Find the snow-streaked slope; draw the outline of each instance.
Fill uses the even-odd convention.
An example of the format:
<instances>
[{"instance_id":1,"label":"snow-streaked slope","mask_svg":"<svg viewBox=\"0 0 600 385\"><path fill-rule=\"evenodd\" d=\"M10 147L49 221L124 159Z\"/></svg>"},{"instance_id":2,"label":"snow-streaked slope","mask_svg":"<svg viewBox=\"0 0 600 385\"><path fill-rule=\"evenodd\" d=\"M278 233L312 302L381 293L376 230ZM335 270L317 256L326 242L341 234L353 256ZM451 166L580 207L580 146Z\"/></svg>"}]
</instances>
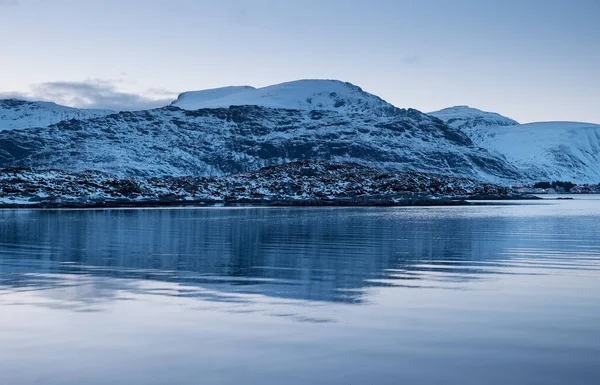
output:
<instances>
[{"instance_id":1,"label":"snow-streaked slope","mask_svg":"<svg viewBox=\"0 0 600 385\"><path fill-rule=\"evenodd\" d=\"M466 106L454 106L437 111L428 113L428 114L436 117L442 120L450 126L467 132L472 129L488 127L507 126L512 126L520 124L517 121L493 112L488 112Z\"/></svg>"},{"instance_id":2,"label":"snow-streaked slope","mask_svg":"<svg viewBox=\"0 0 600 385\"><path fill-rule=\"evenodd\" d=\"M231 106L250 105L272 108L303 110L331 110L347 114L368 114L374 116L392 116L396 114L398 109L380 98L364 91L359 87L352 84L335 80L299 80L260 88L255 88L247 86L237 87L229 87L200 91L183 92L171 105L188 110L193 110L205 108L227 108Z\"/></svg>"},{"instance_id":3,"label":"snow-streaked slope","mask_svg":"<svg viewBox=\"0 0 600 385\"><path fill-rule=\"evenodd\" d=\"M576 183L600 183L600 125L574 122L541 122L508 127L488 127L484 130L480 128L475 130L475 134L471 137L477 145L502 154L514 165L523 170L525 174L536 180L550 180L572 181Z\"/></svg>"},{"instance_id":4,"label":"snow-streaked slope","mask_svg":"<svg viewBox=\"0 0 600 385\"><path fill-rule=\"evenodd\" d=\"M46 127L64 120L77 119L79 120L104 116L114 113L114 111L106 110L80 109L63 106L49 102L41 102L37 101L33 102L14 99L5 99L0 101L0 131L36 127Z\"/></svg>"},{"instance_id":5,"label":"snow-streaked slope","mask_svg":"<svg viewBox=\"0 0 600 385\"><path fill-rule=\"evenodd\" d=\"M262 167L306 159L319 160L350 161L383 169L430 172L490 181L513 180L519 176L501 157L474 147L466 135L419 111L396 109L396 115L389 117L374 117L367 114L344 114L334 111L309 111L269 108L254 106L235 106L219 109L183 110L173 106L159 109L135 112L125 112L83 121L65 121L42 130L29 129L0 132L0 167L60 168L68 171L98 170L121 175L163 176L168 175L220 175L255 170Z\"/></svg>"}]
</instances>

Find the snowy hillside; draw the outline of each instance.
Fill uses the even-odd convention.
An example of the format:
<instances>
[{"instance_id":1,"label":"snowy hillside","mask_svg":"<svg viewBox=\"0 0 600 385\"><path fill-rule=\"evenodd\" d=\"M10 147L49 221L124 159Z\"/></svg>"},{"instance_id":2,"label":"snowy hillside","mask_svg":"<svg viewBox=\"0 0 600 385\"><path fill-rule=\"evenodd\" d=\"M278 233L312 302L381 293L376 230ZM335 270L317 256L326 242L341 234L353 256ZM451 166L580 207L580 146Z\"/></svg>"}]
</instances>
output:
<instances>
[{"instance_id":1,"label":"snowy hillside","mask_svg":"<svg viewBox=\"0 0 600 385\"><path fill-rule=\"evenodd\" d=\"M472 137L476 144L491 151L496 151L502 154L514 165L536 180L560 181L571 181L577 183L600 183L600 125L586 123L566 122L544 122L527 124L510 127L497 127L489 128L484 132L479 128Z\"/></svg>"},{"instance_id":2,"label":"snowy hillside","mask_svg":"<svg viewBox=\"0 0 600 385\"><path fill-rule=\"evenodd\" d=\"M85 119L104 116L115 112L108 110L77 109L46 102L32 102L13 99L0 100L0 131L36 127L45 127L59 122L64 120L77 119Z\"/></svg>"},{"instance_id":3,"label":"snowy hillside","mask_svg":"<svg viewBox=\"0 0 600 385\"><path fill-rule=\"evenodd\" d=\"M309 111L265 108L256 106L236 106L218 109L182 110L172 105L161 109L121 113L83 121L65 121L42 130L31 129L0 132L0 167L59 168L70 171L97 170L120 175L166 176L173 175L218 175L255 170L264 167L302 159L348 161L388 169L429 172L493 181L518 178L519 174L500 157L474 147L468 137L438 120L415 110L396 109L395 116L377 118L369 115L347 114L334 111Z\"/></svg>"},{"instance_id":4,"label":"snowy hillside","mask_svg":"<svg viewBox=\"0 0 600 385\"><path fill-rule=\"evenodd\" d=\"M182 93L171 105L188 110L194 110L204 108L227 108L231 106L252 105L273 108L304 110L331 110L347 114L367 114L375 116L392 116L396 114L398 109L380 98L364 91L359 87L352 84L334 80L299 80L256 89L248 86L230 87Z\"/></svg>"},{"instance_id":5,"label":"snowy hillside","mask_svg":"<svg viewBox=\"0 0 600 385\"><path fill-rule=\"evenodd\" d=\"M452 127L459 129L468 135L475 145L494 153L502 154L512 166L521 170L522 182L562 180L578 183L598 183L600 179L600 125L571 122L547 122L520 124L513 120L495 113L491 113L463 106L449 108L428 114L439 118Z\"/></svg>"}]
</instances>

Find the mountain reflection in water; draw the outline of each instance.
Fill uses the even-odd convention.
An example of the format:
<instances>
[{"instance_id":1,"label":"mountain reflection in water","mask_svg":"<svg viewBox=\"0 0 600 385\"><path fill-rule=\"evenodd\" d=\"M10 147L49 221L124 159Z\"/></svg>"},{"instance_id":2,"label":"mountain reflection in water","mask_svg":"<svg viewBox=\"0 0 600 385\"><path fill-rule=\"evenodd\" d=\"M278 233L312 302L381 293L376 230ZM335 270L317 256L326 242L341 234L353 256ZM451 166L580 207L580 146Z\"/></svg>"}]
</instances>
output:
<instances>
[{"instance_id":1,"label":"mountain reflection in water","mask_svg":"<svg viewBox=\"0 0 600 385\"><path fill-rule=\"evenodd\" d=\"M62 289L71 302L89 303L114 300L125 291L158 295L194 297L212 301L239 302L248 294L277 298L324 302L361 303L367 300L366 289L380 286L393 286L410 288L429 287L462 289L460 282L493 278L503 274L539 274L539 272L513 271L510 267L520 263L532 263L531 257L543 256L549 264L562 256L544 251L549 242L560 242L562 217L537 219L504 217L454 217L442 214L452 209L438 209L442 217L432 217L429 209L294 209L218 208L220 209L4 211L0 215L0 291ZM168 289L153 289L138 282L156 281L176 284ZM569 234L570 243L578 241ZM585 265L585 261L568 262ZM590 226L598 226L590 219Z\"/></svg>"}]
</instances>

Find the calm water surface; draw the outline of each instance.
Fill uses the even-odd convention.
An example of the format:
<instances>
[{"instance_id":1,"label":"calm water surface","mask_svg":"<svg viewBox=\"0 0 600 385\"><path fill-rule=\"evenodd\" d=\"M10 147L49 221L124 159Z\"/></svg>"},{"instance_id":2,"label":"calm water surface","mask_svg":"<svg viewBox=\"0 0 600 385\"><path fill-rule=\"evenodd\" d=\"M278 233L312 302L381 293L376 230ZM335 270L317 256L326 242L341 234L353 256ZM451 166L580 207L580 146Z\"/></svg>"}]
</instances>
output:
<instances>
[{"instance_id":1,"label":"calm water surface","mask_svg":"<svg viewBox=\"0 0 600 385\"><path fill-rule=\"evenodd\" d=\"M114 210L0 211L0 385L169 384L600 384L600 200L547 201L524 205L430 208L241 208Z\"/></svg>"}]
</instances>

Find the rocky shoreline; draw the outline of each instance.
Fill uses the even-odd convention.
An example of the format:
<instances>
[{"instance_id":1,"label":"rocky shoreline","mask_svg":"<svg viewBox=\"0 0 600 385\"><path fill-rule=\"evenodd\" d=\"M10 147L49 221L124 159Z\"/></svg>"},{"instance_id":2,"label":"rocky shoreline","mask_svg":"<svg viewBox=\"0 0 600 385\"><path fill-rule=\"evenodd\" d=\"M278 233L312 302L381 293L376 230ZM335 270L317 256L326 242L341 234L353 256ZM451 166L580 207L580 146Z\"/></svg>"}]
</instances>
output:
<instances>
[{"instance_id":1,"label":"rocky shoreline","mask_svg":"<svg viewBox=\"0 0 600 385\"><path fill-rule=\"evenodd\" d=\"M484 184L473 180L434 174L410 172L388 172L354 163L342 163L303 161L264 168L253 172L214 177L155 177L151 178L119 177L95 171L72 173L56 170L0 169L0 208L97 208L122 207L225 206L435 206L466 205L475 204L466 200L495 200L528 199L526 195L516 194L506 187L490 184Z\"/></svg>"}]
</instances>

